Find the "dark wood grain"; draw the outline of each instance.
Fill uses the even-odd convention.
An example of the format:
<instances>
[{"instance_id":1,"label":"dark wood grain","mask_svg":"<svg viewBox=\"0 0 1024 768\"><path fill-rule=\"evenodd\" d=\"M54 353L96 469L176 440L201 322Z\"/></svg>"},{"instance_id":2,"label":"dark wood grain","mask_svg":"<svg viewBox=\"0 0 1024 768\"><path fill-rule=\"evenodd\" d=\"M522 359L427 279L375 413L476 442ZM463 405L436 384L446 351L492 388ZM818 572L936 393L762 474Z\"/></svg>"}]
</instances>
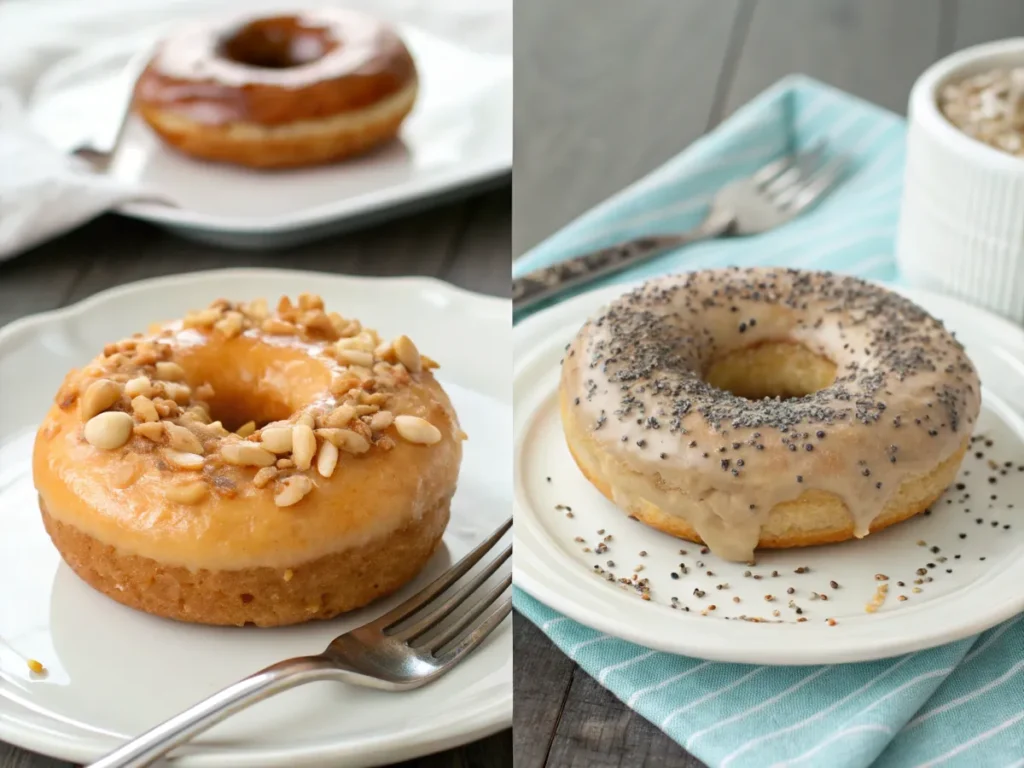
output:
<instances>
[{"instance_id":1,"label":"dark wood grain","mask_svg":"<svg viewBox=\"0 0 1024 768\"><path fill-rule=\"evenodd\" d=\"M514 179L513 248L517 255L679 150L772 83L789 73L802 72L903 114L913 81L932 62L954 50L981 42L1024 34L1024 4L1016 0L742 0L727 3L671 2L616 3L612 0L516 0L516 159ZM514 746L517 766L526 768L582 766L701 766L651 724L638 717L566 658L538 628L519 616L514 626L516 667Z\"/></svg>"},{"instance_id":2,"label":"dark wood grain","mask_svg":"<svg viewBox=\"0 0 1024 768\"><path fill-rule=\"evenodd\" d=\"M546 764L569 692L575 665L568 657L562 654L540 630L518 613L514 613L514 656L516 660L516 672L514 678L514 755L517 768L540 768Z\"/></svg>"},{"instance_id":3,"label":"dark wood grain","mask_svg":"<svg viewBox=\"0 0 1024 768\"><path fill-rule=\"evenodd\" d=\"M540 629L516 613L514 624L514 644L517 672L515 677L514 752L516 768L540 768L544 766L601 767L704 768L704 764L689 755L671 739L643 718L630 710L559 651Z\"/></svg>"},{"instance_id":4,"label":"dark wood grain","mask_svg":"<svg viewBox=\"0 0 1024 768\"><path fill-rule=\"evenodd\" d=\"M441 278L467 289L502 296L510 295L511 192L507 185L455 204L447 205L357 231L292 248L255 252L233 251L187 241L148 225L110 214L0 266L0 325L28 314L57 308L117 285L141 279L184 272L238 266L280 267L350 274L387 276L420 275ZM508 730L457 749L401 763L400 768L512 768L512 732ZM0 742L0 768L68 768L71 764L21 750Z\"/></svg>"}]
</instances>

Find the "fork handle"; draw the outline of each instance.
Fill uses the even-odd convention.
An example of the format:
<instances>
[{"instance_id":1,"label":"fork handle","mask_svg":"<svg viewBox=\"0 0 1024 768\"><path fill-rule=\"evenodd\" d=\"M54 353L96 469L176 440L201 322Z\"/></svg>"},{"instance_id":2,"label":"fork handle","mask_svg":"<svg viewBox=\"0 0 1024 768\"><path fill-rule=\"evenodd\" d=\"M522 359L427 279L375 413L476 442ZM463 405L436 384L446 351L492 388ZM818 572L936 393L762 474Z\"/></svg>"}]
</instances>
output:
<instances>
[{"instance_id":1,"label":"fork handle","mask_svg":"<svg viewBox=\"0 0 1024 768\"><path fill-rule=\"evenodd\" d=\"M648 236L632 239L530 272L512 281L513 311L520 311L561 293L590 283L598 279L640 264L668 251L691 243L723 234L733 222L710 218L692 230L680 234Z\"/></svg>"},{"instance_id":2,"label":"fork handle","mask_svg":"<svg viewBox=\"0 0 1024 768\"><path fill-rule=\"evenodd\" d=\"M339 671L336 665L321 655L289 659L270 666L216 693L129 742L92 764L87 768L143 768L232 715L256 703L283 691L311 682L338 678Z\"/></svg>"}]
</instances>

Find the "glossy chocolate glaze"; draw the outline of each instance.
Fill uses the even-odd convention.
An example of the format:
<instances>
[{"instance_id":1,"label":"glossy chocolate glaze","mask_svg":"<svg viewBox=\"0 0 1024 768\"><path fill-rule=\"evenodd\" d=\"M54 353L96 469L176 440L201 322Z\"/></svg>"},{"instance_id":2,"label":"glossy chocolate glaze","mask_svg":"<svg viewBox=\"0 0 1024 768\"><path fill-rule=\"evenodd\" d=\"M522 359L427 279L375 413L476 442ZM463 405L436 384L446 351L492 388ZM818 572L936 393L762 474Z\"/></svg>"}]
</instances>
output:
<instances>
[{"instance_id":1,"label":"glossy chocolate glaze","mask_svg":"<svg viewBox=\"0 0 1024 768\"><path fill-rule=\"evenodd\" d=\"M315 120L365 108L401 90L416 78L415 65L407 48L392 28L373 18L346 10L329 8L294 15L252 19L235 19L221 25L193 24L165 40L135 86L135 102L139 106L169 110L191 120L210 125L242 122L273 126L304 120Z\"/></svg>"}]
</instances>

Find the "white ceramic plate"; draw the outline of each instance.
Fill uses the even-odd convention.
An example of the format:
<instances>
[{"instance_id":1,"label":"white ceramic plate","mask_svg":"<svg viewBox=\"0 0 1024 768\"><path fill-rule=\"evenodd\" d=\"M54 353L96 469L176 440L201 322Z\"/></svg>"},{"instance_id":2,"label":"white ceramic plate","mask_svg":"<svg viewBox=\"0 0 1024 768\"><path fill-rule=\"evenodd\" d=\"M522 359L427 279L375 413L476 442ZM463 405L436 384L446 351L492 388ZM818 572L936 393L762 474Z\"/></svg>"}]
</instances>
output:
<instances>
[{"instance_id":1,"label":"white ceramic plate","mask_svg":"<svg viewBox=\"0 0 1024 768\"><path fill-rule=\"evenodd\" d=\"M689 542L675 539L631 520L596 491L579 472L564 444L556 400L560 356L585 318L626 289L618 286L582 295L526 320L514 330L516 583L539 600L583 624L648 647L706 659L753 664L808 664L853 662L896 655L949 642L984 630L1024 609L1024 466L1024 422L1016 413L1024 409L1024 331L1003 320L955 300L919 291L905 292L956 331L979 370L984 386L984 406L975 434L979 437L961 468L962 490L952 489L925 515L859 541L823 547L759 553L756 568L725 562ZM595 572L594 564L628 579L640 565L639 577L650 579L651 601ZM876 595L876 573L888 576L889 593L877 613L864 610ZM607 553L584 552L611 534ZM756 623L736 619L742 615L783 623ZM673 580L683 562L690 571ZM812 598L813 591L827 596L827 601Z\"/></svg>"},{"instance_id":2,"label":"white ceramic plate","mask_svg":"<svg viewBox=\"0 0 1024 768\"><path fill-rule=\"evenodd\" d=\"M510 304L422 278L369 279L275 270L226 270L145 281L105 292L69 308L16 321L0 331L0 621L0 718L0 740L69 760L87 761L229 683L285 657L320 652L335 635L370 620L410 594L496 528L507 515L511 501ZM87 587L62 563L41 526L31 477L30 456L35 430L68 368L86 363L104 343L222 297L293 296L302 291L320 292L329 306L359 318L389 337L413 328L418 345L441 362L439 373L469 436L445 545L422 576L394 597L343 619L282 629L210 628L166 621L123 607ZM482 647L446 677L420 690L396 695L319 682L282 694L213 728L179 763L183 766L358 766L388 763L451 747L512 725L512 622L505 622ZM47 678L32 679L23 657L37 658L50 670Z\"/></svg>"},{"instance_id":3,"label":"white ceramic plate","mask_svg":"<svg viewBox=\"0 0 1024 768\"><path fill-rule=\"evenodd\" d=\"M252 248L281 247L426 206L504 181L512 166L512 68L510 58L476 53L416 28L399 27L419 67L421 88L416 106L404 124L399 139L366 156L330 166L305 170L261 172L191 159L167 147L136 116L130 116L109 173L175 203L177 207L139 201L121 206L118 212L168 228L183 236L230 247ZM166 26L99 43L61 61L41 78L33 93L29 116L35 128L67 152L83 140L83 133L110 135L111 120Z\"/></svg>"}]
</instances>

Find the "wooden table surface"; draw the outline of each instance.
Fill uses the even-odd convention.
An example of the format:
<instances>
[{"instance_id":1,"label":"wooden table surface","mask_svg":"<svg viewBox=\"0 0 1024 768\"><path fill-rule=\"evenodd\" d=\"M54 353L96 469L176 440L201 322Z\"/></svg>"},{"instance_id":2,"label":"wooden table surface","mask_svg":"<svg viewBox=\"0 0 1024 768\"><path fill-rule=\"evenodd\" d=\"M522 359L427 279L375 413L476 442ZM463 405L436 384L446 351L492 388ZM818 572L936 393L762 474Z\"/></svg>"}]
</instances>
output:
<instances>
[{"instance_id":1,"label":"wooden table surface","mask_svg":"<svg viewBox=\"0 0 1024 768\"><path fill-rule=\"evenodd\" d=\"M270 266L362 275L423 275L436 277L468 289L499 296L509 296L511 192L506 186L451 204L352 233L285 250L261 252L231 251L184 241L151 226L120 217L107 216L0 266L0 326L23 315L65 306L111 286L155 276L233 266ZM401 764L403 768L512 768L511 734L508 730L464 747ZM65 768L71 764L33 754L0 742L0 768Z\"/></svg>"},{"instance_id":2,"label":"wooden table surface","mask_svg":"<svg viewBox=\"0 0 1024 768\"><path fill-rule=\"evenodd\" d=\"M583 212L672 157L766 87L790 72L804 73L903 114L912 83L930 63L954 50L984 41L1024 34L1024 5L1017 0L642 0L630 3L617 0L515 0L515 157L513 203L513 254L521 254ZM703 765L648 722L628 709L560 652L529 622L516 614L514 751L516 768L638 766L693 768Z\"/></svg>"}]
</instances>

